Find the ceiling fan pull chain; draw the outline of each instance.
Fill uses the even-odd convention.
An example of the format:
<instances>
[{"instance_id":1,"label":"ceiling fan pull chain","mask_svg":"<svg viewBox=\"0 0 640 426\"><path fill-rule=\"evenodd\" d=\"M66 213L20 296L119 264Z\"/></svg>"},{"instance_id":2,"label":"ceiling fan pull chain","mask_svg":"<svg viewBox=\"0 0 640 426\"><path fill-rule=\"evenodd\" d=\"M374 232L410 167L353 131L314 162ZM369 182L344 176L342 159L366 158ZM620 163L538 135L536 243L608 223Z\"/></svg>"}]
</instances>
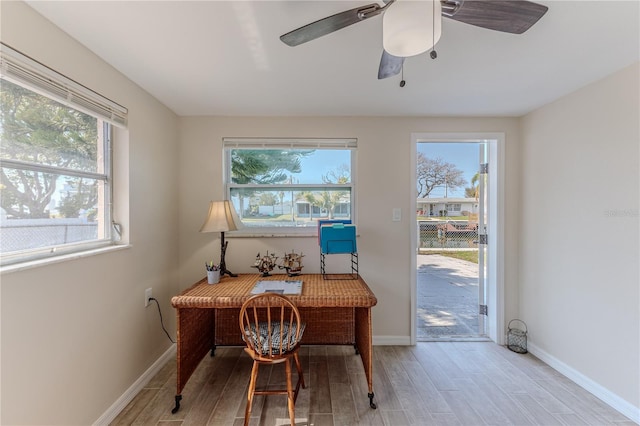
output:
<instances>
[{"instance_id":1,"label":"ceiling fan pull chain","mask_svg":"<svg viewBox=\"0 0 640 426\"><path fill-rule=\"evenodd\" d=\"M433 9L432 18L432 44L433 42L432 49L430 55L431 59L436 59L437 57L437 53L435 50L435 19L436 21L435 14L435 1L440 1L438 0L433 0L432 5Z\"/></svg>"},{"instance_id":2,"label":"ceiling fan pull chain","mask_svg":"<svg viewBox=\"0 0 640 426\"><path fill-rule=\"evenodd\" d=\"M401 88L405 86L406 82L405 82L403 73L404 69L404 64L402 64L401 69L401 80L400 84L399 84Z\"/></svg>"}]
</instances>

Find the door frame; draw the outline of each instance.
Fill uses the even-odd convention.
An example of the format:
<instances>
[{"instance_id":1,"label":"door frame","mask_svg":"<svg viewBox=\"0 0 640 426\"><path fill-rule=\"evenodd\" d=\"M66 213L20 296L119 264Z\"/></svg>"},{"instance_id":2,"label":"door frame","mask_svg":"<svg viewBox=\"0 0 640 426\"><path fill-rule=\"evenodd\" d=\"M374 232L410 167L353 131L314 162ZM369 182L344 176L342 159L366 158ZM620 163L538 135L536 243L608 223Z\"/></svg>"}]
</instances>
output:
<instances>
[{"instance_id":1,"label":"door frame","mask_svg":"<svg viewBox=\"0 0 640 426\"><path fill-rule=\"evenodd\" d=\"M488 314L486 320L486 331L489 338L498 344L504 345L505 313L504 299L504 198L505 160L504 149L505 133L472 132L466 133L425 133L411 133L411 182L416 182L417 143L486 143L489 151L489 204L488 209L491 213L489 218L488 241L488 252L486 302L488 309ZM418 251L418 238L411 238L411 268L410 275L412 284L411 291L411 345L416 345L417 329L417 285L416 258ZM414 215L410 223L410 231L412 236L418 235L417 222ZM417 197L414 190L410 204L415 216L417 206Z\"/></svg>"}]
</instances>

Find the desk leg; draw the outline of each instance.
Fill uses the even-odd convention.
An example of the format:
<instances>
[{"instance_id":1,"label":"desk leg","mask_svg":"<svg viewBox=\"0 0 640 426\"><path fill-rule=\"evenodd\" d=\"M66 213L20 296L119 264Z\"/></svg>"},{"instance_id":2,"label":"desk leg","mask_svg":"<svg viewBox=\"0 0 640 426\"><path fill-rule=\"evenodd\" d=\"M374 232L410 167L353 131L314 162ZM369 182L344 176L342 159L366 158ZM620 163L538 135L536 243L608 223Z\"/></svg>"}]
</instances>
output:
<instances>
[{"instance_id":1,"label":"desk leg","mask_svg":"<svg viewBox=\"0 0 640 426\"><path fill-rule=\"evenodd\" d=\"M373 401L374 396L373 389L372 372L373 362L372 358L373 352L372 346L371 315L371 308L357 307L355 310L355 316L356 348L356 352L360 354L367 379L368 385L368 394L370 407L374 409L378 407Z\"/></svg>"},{"instance_id":2,"label":"desk leg","mask_svg":"<svg viewBox=\"0 0 640 426\"><path fill-rule=\"evenodd\" d=\"M183 308L177 308L177 390L175 398L175 407L171 410L174 414L179 410L182 397L181 393L186 383L200 362L208 351L213 349L215 340L215 309Z\"/></svg>"},{"instance_id":3,"label":"desk leg","mask_svg":"<svg viewBox=\"0 0 640 426\"><path fill-rule=\"evenodd\" d=\"M180 402L182 398L182 396L180 395L176 395L175 398L175 406L171 411L172 414L175 414L180 408Z\"/></svg>"}]
</instances>

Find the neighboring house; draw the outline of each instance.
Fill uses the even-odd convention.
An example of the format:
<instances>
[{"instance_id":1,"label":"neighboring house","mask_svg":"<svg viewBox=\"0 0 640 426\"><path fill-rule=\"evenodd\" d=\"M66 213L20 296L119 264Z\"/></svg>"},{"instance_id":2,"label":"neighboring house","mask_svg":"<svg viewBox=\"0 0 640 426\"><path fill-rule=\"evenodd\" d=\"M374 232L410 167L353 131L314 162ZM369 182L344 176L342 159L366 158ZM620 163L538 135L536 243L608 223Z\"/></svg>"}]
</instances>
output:
<instances>
[{"instance_id":1,"label":"neighboring house","mask_svg":"<svg viewBox=\"0 0 640 426\"><path fill-rule=\"evenodd\" d=\"M285 202L281 204L268 205L264 205L256 206L258 211L258 215L263 216L271 216L287 214L291 214L291 202Z\"/></svg>"},{"instance_id":2,"label":"neighboring house","mask_svg":"<svg viewBox=\"0 0 640 426\"><path fill-rule=\"evenodd\" d=\"M417 214L420 216L467 216L470 214L477 214L479 202L474 198L417 198Z\"/></svg>"},{"instance_id":3,"label":"neighboring house","mask_svg":"<svg viewBox=\"0 0 640 426\"><path fill-rule=\"evenodd\" d=\"M300 218L310 218L314 217L319 218L349 218L351 213L350 202L343 202L337 203L334 207L333 215L331 215L328 209L314 205L313 205L307 201L300 200L296 202L296 216Z\"/></svg>"},{"instance_id":4,"label":"neighboring house","mask_svg":"<svg viewBox=\"0 0 640 426\"><path fill-rule=\"evenodd\" d=\"M295 217L302 218L328 218L330 215L328 209L313 205L307 201L301 200L296 201ZM290 202L285 202L284 204L266 205L257 206L257 212L259 216L271 216L291 214L291 206ZM335 204L333 217L349 217L350 213L350 204L347 202Z\"/></svg>"}]
</instances>

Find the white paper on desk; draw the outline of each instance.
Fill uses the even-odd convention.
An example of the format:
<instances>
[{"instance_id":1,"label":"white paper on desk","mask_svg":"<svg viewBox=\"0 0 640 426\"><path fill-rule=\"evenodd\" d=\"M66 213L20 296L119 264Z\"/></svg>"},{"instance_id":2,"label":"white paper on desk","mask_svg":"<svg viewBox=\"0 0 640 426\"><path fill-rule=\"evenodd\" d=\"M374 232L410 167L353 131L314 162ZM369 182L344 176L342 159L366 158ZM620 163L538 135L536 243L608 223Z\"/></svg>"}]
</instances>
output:
<instances>
[{"instance_id":1,"label":"white paper on desk","mask_svg":"<svg viewBox=\"0 0 640 426\"><path fill-rule=\"evenodd\" d=\"M250 294L259 294L269 292L277 293L282 294L290 294L297 295L301 294L302 286L302 280L259 280L255 285Z\"/></svg>"}]
</instances>

